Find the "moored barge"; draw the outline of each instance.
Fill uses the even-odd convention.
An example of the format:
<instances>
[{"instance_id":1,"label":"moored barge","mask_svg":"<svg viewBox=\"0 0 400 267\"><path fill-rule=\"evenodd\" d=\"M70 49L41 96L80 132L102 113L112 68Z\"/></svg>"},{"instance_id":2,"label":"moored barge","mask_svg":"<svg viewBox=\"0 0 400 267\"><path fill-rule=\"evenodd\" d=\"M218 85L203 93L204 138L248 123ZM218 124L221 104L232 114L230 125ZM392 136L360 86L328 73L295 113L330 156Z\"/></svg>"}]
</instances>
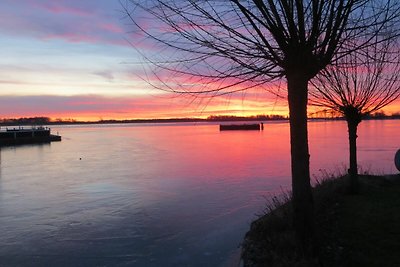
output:
<instances>
[{"instance_id":1,"label":"moored barge","mask_svg":"<svg viewBox=\"0 0 400 267\"><path fill-rule=\"evenodd\" d=\"M21 127L15 128L7 128L4 130L0 131L0 146L9 146L26 144L45 143L49 143L55 141L61 141L61 136L57 135L51 134L51 129L48 127L44 127L40 126L40 127L25 128Z\"/></svg>"},{"instance_id":2,"label":"moored barge","mask_svg":"<svg viewBox=\"0 0 400 267\"><path fill-rule=\"evenodd\" d=\"M257 131L263 130L263 123L259 123L261 124L221 124L220 127L220 131L237 130L259 130Z\"/></svg>"}]
</instances>

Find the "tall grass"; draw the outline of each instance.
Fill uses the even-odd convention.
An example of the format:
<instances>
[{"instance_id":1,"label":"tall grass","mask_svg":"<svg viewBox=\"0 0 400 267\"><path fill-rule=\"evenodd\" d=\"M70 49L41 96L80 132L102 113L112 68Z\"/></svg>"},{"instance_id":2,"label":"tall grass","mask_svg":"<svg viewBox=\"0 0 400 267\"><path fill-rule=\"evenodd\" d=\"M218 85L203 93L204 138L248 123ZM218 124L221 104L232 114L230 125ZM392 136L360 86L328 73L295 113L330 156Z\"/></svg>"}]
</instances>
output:
<instances>
[{"instance_id":1,"label":"tall grass","mask_svg":"<svg viewBox=\"0 0 400 267\"><path fill-rule=\"evenodd\" d=\"M345 176L323 171L321 177L317 179L313 191L315 206L316 220L315 251L314 256L310 257L303 254L303 250L298 248L292 223L292 217L291 192L284 192L279 196L274 196L268 200L263 214L251 224L250 230L246 235L242 246L243 250L242 257L246 266L320 266L319 255L323 254L326 257L336 257L329 252L334 250L330 248L323 243L329 238L326 234L331 232L327 229L332 227L332 219L335 214L335 204L339 195L344 192L345 188L346 180Z\"/></svg>"},{"instance_id":2,"label":"tall grass","mask_svg":"<svg viewBox=\"0 0 400 267\"><path fill-rule=\"evenodd\" d=\"M296 241L292 224L292 210L290 193L286 193L282 196L271 198L268 203L264 214L252 223L251 227L244 240L242 257L245 266L364 266L400 266L400 259L397 254L400 249L400 197L400 175L383 175L379 176L360 174L360 194L354 195L349 193L349 179L347 175L322 171L322 176L316 180L313 190L315 205L315 229L314 252L312 256L302 254L300 249L296 246Z\"/></svg>"}]
</instances>

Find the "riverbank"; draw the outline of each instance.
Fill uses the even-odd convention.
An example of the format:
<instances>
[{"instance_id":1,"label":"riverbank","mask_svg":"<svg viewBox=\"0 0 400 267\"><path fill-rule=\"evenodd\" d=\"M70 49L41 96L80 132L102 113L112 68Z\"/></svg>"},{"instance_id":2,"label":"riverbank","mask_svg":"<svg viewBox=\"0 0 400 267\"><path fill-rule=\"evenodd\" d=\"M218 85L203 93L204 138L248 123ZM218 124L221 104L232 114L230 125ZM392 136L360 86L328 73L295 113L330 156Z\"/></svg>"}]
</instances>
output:
<instances>
[{"instance_id":1,"label":"riverbank","mask_svg":"<svg viewBox=\"0 0 400 267\"><path fill-rule=\"evenodd\" d=\"M350 195L347 191L348 178L346 176L335 179L328 179L318 184L314 190L316 218L316 239L317 249L315 258L307 259L301 256L296 250L294 234L291 224L291 206L288 202L289 197L279 200L274 198L270 203L266 214L252 223L250 231L246 235L243 245L243 260L246 266L400 266L400 259L397 255L400 250L400 192L400 175L377 176L369 175L360 175L360 195Z\"/></svg>"}]
</instances>

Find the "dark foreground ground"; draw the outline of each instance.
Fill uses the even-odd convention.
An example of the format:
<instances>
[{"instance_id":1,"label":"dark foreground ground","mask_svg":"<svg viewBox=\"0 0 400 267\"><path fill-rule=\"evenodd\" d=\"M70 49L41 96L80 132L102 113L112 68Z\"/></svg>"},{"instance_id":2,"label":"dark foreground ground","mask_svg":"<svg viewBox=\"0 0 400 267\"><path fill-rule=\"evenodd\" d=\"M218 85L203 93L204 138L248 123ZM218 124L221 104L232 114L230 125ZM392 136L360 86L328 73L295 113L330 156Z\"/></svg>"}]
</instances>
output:
<instances>
[{"instance_id":1,"label":"dark foreground ground","mask_svg":"<svg viewBox=\"0 0 400 267\"><path fill-rule=\"evenodd\" d=\"M291 225L291 206L286 203L287 199L273 199L267 209L268 214L261 217L252 223L251 229L247 234L243 246L243 260L245 266L400 266L400 175L377 176L367 175L360 175L361 186L359 195L350 195L347 190L347 177L326 180L317 185L314 192L316 211L316 251L314 257L306 259L296 251L293 229Z\"/></svg>"}]
</instances>

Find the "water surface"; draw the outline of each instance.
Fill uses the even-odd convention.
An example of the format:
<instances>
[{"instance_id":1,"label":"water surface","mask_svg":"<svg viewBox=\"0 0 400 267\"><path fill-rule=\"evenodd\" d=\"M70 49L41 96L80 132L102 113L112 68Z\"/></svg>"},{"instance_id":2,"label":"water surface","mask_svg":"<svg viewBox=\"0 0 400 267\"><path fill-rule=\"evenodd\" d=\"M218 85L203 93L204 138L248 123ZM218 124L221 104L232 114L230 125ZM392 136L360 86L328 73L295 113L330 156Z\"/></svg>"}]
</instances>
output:
<instances>
[{"instance_id":1,"label":"water surface","mask_svg":"<svg viewBox=\"0 0 400 267\"><path fill-rule=\"evenodd\" d=\"M287 123L267 123L263 132L251 131L219 132L217 125L196 123L180 124L142 124L61 126L52 128L63 136L63 141L49 144L2 148L0 170L0 265L51 266L227 266L257 213L262 213L266 197L278 194L290 186L289 128ZM309 127L309 137L311 157L311 170L314 177L320 177L326 172L334 172L346 169L347 159L347 131L345 122L310 122ZM399 147L397 131L400 120L385 121L368 121L361 123L359 134L359 162L363 169L380 173L396 172L393 162L394 154Z\"/></svg>"}]
</instances>

